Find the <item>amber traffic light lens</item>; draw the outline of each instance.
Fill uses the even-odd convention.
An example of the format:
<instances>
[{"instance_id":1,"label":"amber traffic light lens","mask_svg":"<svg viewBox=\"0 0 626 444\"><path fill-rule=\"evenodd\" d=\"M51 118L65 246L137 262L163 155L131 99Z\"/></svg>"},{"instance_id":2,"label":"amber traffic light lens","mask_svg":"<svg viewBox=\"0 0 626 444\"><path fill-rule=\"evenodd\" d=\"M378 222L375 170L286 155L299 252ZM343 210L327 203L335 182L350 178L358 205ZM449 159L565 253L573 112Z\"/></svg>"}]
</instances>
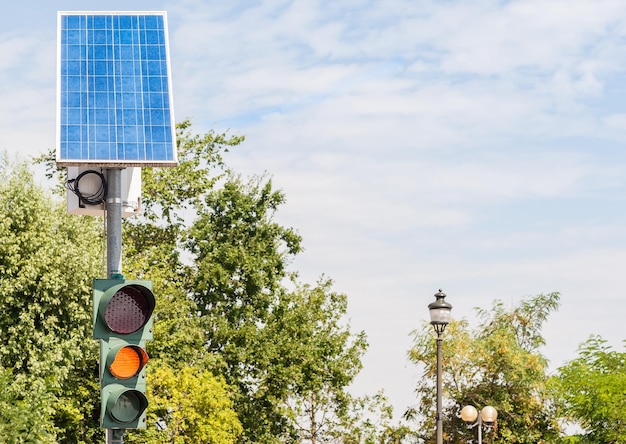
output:
<instances>
[{"instance_id":1,"label":"amber traffic light lens","mask_svg":"<svg viewBox=\"0 0 626 444\"><path fill-rule=\"evenodd\" d=\"M133 346L125 346L119 350L109 368L110 373L118 379L128 379L137 375L148 361L148 355L141 347Z\"/></svg>"}]
</instances>

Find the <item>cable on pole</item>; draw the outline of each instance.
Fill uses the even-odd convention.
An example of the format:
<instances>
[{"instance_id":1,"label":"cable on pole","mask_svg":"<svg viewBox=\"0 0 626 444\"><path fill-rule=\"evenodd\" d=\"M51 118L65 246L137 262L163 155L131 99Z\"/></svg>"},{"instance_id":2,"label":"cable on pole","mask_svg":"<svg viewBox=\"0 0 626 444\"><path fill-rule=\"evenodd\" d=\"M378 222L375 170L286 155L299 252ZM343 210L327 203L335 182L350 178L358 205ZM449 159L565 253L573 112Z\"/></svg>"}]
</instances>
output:
<instances>
[{"instance_id":1,"label":"cable on pole","mask_svg":"<svg viewBox=\"0 0 626 444\"><path fill-rule=\"evenodd\" d=\"M78 198L81 206L84 204L89 205L99 205L105 202L107 194L107 182L103 173L95 170L85 170L79 174L76 178L67 180L65 184L66 189L75 194ZM80 187L80 181L88 175L95 175L99 177L100 181L100 185L96 191L88 193L89 192L81 192Z\"/></svg>"}]
</instances>

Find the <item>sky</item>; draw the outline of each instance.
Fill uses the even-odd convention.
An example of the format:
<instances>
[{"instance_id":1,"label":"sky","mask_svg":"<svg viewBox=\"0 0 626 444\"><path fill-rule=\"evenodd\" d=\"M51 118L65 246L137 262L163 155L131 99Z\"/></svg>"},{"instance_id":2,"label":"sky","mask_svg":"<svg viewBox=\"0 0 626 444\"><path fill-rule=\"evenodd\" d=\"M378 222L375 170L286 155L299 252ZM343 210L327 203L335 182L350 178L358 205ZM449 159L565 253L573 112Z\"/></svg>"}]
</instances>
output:
<instances>
[{"instance_id":1,"label":"sky","mask_svg":"<svg viewBox=\"0 0 626 444\"><path fill-rule=\"evenodd\" d=\"M399 416L416 401L414 387L420 372L406 357L411 345L410 332L428 322L428 307L440 287L453 307L453 318L477 321L475 307L489 308L496 299L513 308L522 298L555 291L561 292L561 306L544 324L545 353L552 371L577 355L577 347L592 334L600 335L621 352L626 298L626 70L626 2L619 0L454 0L316 1L304 0L228 1L175 0L127 1L34 0L8 3L0 16L0 149L21 156L37 155L55 146L56 100L56 11L168 11L175 119L191 119L195 132L214 131L247 136L244 143L227 154L226 162L242 175L268 174L287 199L275 220L300 232L305 250L292 264L303 282L314 283L322 274L334 280L334 289L348 295L348 316L352 331L366 331L370 345L352 390L358 396L384 389Z\"/></svg>"}]
</instances>

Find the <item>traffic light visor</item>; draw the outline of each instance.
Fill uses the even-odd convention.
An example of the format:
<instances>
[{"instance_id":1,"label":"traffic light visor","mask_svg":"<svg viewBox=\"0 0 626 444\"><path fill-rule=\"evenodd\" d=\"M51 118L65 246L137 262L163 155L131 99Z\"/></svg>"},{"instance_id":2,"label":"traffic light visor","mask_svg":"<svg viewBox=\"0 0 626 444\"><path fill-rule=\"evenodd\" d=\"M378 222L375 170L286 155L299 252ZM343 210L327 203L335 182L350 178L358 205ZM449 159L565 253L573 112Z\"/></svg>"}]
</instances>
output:
<instances>
[{"instance_id":1,"label":"traffic light visor","mask_svg":"<svg viewBox=\"0 0 626 444\"><path fill-rule=\"evenodd\" d=\"M155 306L154 296L150 290L143 286L134 284L119 286L108 302L104 311L104 317L108 328L112 331L119 334L131 334L141 329L147 322L150 318Z\"/></svg>"},{"instance_id":2,"label":"traffic light visor","mask_svg":"<svg viewBox=\"0 0 626 444\"><path fill-rule=\"evenodd\" d=\"M139 374L148 361L148 355L142 347L132 345L128 345L120 348L114 355L113 362L109 364L109 372L115 377L119 379L129 379Z\"/></svg>"}]
</instances>

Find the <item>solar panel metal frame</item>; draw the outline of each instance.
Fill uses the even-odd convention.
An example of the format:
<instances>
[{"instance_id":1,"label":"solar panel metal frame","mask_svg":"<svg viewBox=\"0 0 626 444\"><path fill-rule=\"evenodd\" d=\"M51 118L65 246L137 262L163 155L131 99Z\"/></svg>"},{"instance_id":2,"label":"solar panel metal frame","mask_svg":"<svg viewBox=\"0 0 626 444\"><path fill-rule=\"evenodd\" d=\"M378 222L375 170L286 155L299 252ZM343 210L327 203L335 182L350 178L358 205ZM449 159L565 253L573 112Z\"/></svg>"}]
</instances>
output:
<instances>
[{"instance_id":1,"label":"solar panel metal frame","mask_svg":"<svg viewBox=\"0 0 626 444\"><path fill-rule=\"evenodd\" d=\"M163 11L59 11L57 17L57 113L56 162L58 166L149 167L169 167L178 165L176 145L176 132L173 106L167 13ZM148 40L134 42L135 38L149 39L146 22L148 16L161 16L163 30L155 29L157 33L162 31L163 42L158 41L158 59L149 59L155 50L147 49ZM72 45L68 31L63 42L63 31L71 30L63 28L63 19L70 16L85 17L85 27L71 28L86 33L75 38L86 39ZM121 26L115 28L115 17L137 17L136 28L129 28L138 35L130 37L131 42L124 42L122 32L130 30ZM104 33L94 33L94 29L104 29L111 32L111 42L107 41L98 46L87 37L90 30L94 39L103 37ZM132 74L122 72L122 51L133 51L132 62L125 65L134 69ZM150 78L144 70L149 70L150 62L159 62L159 75ZM94 23L102 18L111 28L88 28L90 16ZM80 64L79 74L70 75L70 68L76 70L78 65L70 65L70 59ZM98 72L97 63L108 72L96 79ZM97 116L103 121L104 110L108 112L107 123L98 123ZM70 77L75 86L79 81L78 91L69 89ZM158 76L160 84L148 85L149 81ZM106 106L98 108L98 98L106 96L102 101ZM75 59L70 58L70 51L79 51ZM94 54L105 51L104 60ZM125 96L120 90L123 82L126 87ZM78 101L79 105L69 106L71 100ZM135 106L125 106L133 99ZM135 125L131 124L134 112ZM116 38L113 32L121 32ZM88 63L93 63L92 72ZM151 124L153 118L158 124ZM143 22L146 29L140 28ZM119 51L116 55L116 43ZM79 93L70 96L70 92ZM139 53L139 60L134 58Z\"/></svg>"}]
</instances>

